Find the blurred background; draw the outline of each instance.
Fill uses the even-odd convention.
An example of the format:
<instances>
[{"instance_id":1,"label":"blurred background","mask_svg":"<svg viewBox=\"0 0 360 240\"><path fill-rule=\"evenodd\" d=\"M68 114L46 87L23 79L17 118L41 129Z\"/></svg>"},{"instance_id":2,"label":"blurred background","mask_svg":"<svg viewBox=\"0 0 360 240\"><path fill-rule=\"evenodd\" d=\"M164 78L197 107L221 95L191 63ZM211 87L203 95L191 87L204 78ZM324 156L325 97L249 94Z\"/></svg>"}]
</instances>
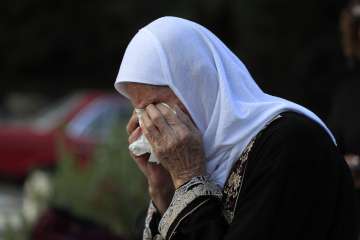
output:
<instances>
[{"instance_id":1,"label":"blurred background","mask_svg":"<svg viewBox=\"0 0 360 240\"><path fill-rule=\"evenodd\" d=\"M30 0L2 0L0 11L0 239L55 239L138 239L141 233L139 226L148 201L145 181L127 154L127 138L125 126L131 110L129 103L115 92L113 85L125 48L137 30L158 17L170 15L186 18L200 23L218 35L240 58L247 66L258 84L268 93L289 99L308 107L328 123L338 139L340 149L352 170L356 187L360 187L359 175L360 169L360 107L358 93L360 89L360 2L356 0L308 0L298 1L274 0L178 0L166 1L124 0L58 1Z\"/></svg>"}]
</instances>

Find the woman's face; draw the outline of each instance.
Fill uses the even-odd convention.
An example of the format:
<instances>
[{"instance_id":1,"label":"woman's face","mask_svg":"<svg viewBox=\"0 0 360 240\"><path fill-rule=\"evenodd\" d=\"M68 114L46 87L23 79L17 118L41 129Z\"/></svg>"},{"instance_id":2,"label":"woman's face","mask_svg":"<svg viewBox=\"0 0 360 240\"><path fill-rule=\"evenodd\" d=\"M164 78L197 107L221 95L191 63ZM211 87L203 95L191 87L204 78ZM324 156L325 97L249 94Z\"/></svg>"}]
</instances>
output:
<instances>
[{"instance_id":1,"label":"woman's face","mask_svg":"<svg viewBox=\"0 0 360 240\"><path fill-rule=\"evenodd\" d=\"M134 108L144 109L149 104L165 103L172 107L176 105L184 112L190 117L191 117L189 113L183 104L170 88L166 86L158 86L145 84L135 83L124 83L124 89L130 100Z\"/></svg>"}]
</instances>

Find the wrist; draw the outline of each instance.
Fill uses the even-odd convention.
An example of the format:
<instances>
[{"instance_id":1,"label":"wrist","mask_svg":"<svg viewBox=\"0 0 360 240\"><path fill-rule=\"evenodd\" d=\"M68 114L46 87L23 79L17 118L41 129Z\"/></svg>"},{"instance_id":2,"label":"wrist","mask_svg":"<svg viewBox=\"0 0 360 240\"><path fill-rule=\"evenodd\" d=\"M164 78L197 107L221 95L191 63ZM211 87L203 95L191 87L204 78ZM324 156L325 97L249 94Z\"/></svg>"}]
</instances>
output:
<instances>
[{"instance_id":1,"label":"wrist","mask_svg":"<svg viewBox=\"0 0 360 240\"><path fill-rule=\"evenodd\" d=\"M162 187L154 188L150 186L149 187L148 192L149 190L149 195L152 201L160 213L162 215L166 210L170 204L172 198L175 190L171 187L172 188L166 188Z\"/></svg>"},{"instance_id":2,"label":"wrist","mask_svg":"<svg viewBox=\"0 0 360 240\"><path fill-rule=\"evenodd\" d=\"M187 179L188 178L184 179L177 179L173 181L174 183L175 190L176 189L177 189L184 185L185 184L193 178L192 176L191 178Z\"/></svg>"},{"instance_id":3,"label":"wrist","mask_svg":"<svg viewBox=\"0 0 360 240\"><path fill-rule=\"evenodd\" d=\"M205 171L201 169L202 170L194 171L190 172L192 173L185 173L177 175L173 177L172 178L175 189L177 189L189 181L193 178L196 177L203 176L205 175Z\"/></svg>"}]
</instances>

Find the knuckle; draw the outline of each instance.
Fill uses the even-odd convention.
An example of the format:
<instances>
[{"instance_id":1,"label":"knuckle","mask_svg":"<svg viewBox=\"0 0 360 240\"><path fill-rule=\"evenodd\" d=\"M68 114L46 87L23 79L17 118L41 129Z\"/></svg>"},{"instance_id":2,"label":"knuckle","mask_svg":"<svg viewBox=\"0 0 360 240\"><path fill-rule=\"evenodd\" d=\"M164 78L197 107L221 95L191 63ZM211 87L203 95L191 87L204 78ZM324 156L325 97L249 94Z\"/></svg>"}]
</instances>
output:
<instances>
[{"instance_id":1,"label":"knuckle","mask_svg":"<svg viewBox=\"0 0 360 240\"><path fill-rule=\"evenodd\" d=\"M191 136L189 132L182 132L179 137L179 139L181 143L185 143L189 141L191 138Z\"/></svg>"},{"instance_id":2,"label":"knuckle","mask_svg":"<svg viewBox=\"0 0 360 240\"><path fill-rule=\"evenodd\" d=\"M159 123L161 120L161 116L160 115L156 113L155 115L154 113L154 116L152 118L153 121L157 123Z\"/></svg>"},{"instance_id":3,"label":"knuckle","mask_svg":"<svg viewBox=\"0 0 360 240\"><path fill-rule=\"evenodd\" d=\"M150 104L145 107L145 111L148 112L148 113L153 111L153 106L154 108L153 104Z\"/></svg>"},{"instance_id":4,"label":"knuckle","mask_svg":"<svg viewBox=\"0 0 360 240\"><path fill-rule=\"evenodd\" d=\"M145 127L148 129L153 129L154 127L154 126L153 122L149 121L145 121L147 122L144 122Z\"/></svg>"},{"instance_id":5,"label":"knuckle","mask_svg":"<svg viewBox=\"0 0 360 240\"><path fill-rule=\"evenodd\" d=\"M163 111L163 115L167 118L171 118L172 116L172 115L171 111L167 108Z\"/></svg>"}]
</instances>

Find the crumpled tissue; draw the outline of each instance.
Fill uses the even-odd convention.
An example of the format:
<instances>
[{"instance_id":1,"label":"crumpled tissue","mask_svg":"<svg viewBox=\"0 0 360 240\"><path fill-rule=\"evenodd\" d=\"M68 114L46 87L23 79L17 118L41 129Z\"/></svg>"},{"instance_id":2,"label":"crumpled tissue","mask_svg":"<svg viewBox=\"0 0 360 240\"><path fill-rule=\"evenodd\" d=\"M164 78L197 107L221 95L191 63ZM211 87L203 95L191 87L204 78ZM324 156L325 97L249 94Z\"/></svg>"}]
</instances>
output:
<instances>
[{"instance_id":1,"label":"crumpled tissue","mask_svg":"<svg viewBox=\"0 0 360 240\"><path fill-rule=\"evenodd\" d=\"M129 149L135 156L139 156L144 154L146 153L150 153L150 156L148 162L157 164L161 164L160 163L156 156L153 152L152 148L149 142L143 134L141 134L139 138L131 144L129 145ZM143 109L135 109L135 111L139 120L140 125L141 127L141 117L144 111ZM167 105L168 104L163 103L162 104L170 109L176 114L176 112Z\"/></svg>"}]
</instances>

